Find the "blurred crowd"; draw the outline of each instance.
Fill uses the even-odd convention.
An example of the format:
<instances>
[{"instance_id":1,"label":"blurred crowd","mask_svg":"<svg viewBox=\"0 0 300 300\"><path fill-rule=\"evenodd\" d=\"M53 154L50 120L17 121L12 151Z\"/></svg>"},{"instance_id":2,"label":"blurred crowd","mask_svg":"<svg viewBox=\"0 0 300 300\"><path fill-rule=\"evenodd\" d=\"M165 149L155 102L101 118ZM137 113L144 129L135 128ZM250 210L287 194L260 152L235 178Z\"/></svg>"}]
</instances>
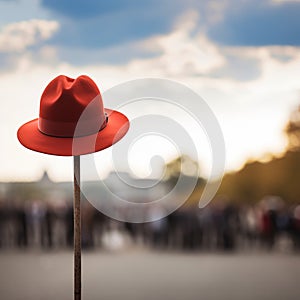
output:
<instances>
[{"instance_id":1,"label":"blurred crowd","mask_svg":"<svg viewBox=\"0 0 300 300\"><path fill-rule=\"evenodd\" d=\"M180 208L168 216L157 221L141 224L120 222L107 217L95 209L86 200L82 204L82 248L87 249L107 247L112 249L129 245L140 245L152 248L172 250L182 250L227 251L253 249L286 249L300 251L300 205L291 207L286 205L275 197L270 197L253 206L238 206L228 202L217 201L202 209L195 207ZM73 247L73 209L71 200L54 204L47 204L41 201L30 201L23 203L0 202L0 249L20 248L59 249Z\"/></svg>"}]
</instances>

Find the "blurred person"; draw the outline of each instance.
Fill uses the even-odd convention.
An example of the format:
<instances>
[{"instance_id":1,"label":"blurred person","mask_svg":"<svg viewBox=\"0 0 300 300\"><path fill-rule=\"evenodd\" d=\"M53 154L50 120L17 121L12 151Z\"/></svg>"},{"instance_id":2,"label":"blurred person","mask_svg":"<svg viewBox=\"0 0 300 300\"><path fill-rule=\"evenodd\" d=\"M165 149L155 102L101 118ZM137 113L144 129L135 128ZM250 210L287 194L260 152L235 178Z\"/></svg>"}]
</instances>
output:
<instances>
[{"instance_id":1,"label":"blurred person","mask_svg":"<svg viewBox=\"0 0 300 300\"><path fill-rule=\"evenodd\" d=\"M213 209L211 205L209 205L204 208L200 210L199 209L198 215L199 229L199 233L201 240L201 246L204 250L208 250L213 248L214 232L215 234L214 228L213 213Z\"/></svg>"},{"instance_id":2,"label":"blurred person","mask_svg":"<svg viewBox=\"0 0 300 300\"><path fill-rule=\"evenodd\" d=\"M28 222L26 212L26 208L24 204L19 203L16 207L15 210L15 233L16 243L19 248L26 248L28 245Z\"/></svg>"},{"instance_id":3,"label":"blurred person","mask_svg":"<svg viewBox=\"0 0 300 300\"><path fill-rule=\"evenodd\" d=\"M239 209L239 215L240 231L240 235L244 244L247 248L255 246L257 246L258 241L259 229L259 216L257 210L257 208L253 206L246 206Z\"/></svg>"},{"instance_id":4,"label":"blurred person","mask_svg":"<svg viewBox=\"0 0 300 300\"><path fill-rule=\"evenodd\" d=\"M127 242L126 237L122 232L120 228L120 222L110 219L108 219L108 226L107 230L103 233L102 238L102 243L104 248L110 251L118 251L124 249L125 246L126 248Z\"/></svg>"},{"instance_id":5,"label":"blurred person","mask_svg":"<svg viewBox=\"0 0 300 300\"><path fill-rule=\"evenodd\" d=\"M16 233L16 228L15 223L16 225L15 207L15 203L12 201L5 201L7 202L3 202L2 209L2 218L1 216L2 222L1 220L2 226L1 224L2 230L1 235L2 247L14 247L16 244L16 237L15 239Z\"/></svg>"},{"instance_id":6,"label":"blurred person","mask_svg":"<svg viewBox=\"0 0 300 300\"><path fill-rule=\"evenodd\" d=\"M147 236L146 229L147 225L142 223L126 222L124 222L122 226L126 232L130 235L130 237L134 243L143 244L148 242L150 241L147 241L148 234ZM144 209L142 210L134 208L125 208L122 212L123 216L125 216L130 219L136 219L139 217L144 216L147 214Z\"/></svg>"},{"instance_id":7,"label":"blurred person","mask_svg":"<svg viewBox=\"0 0 300 300\"><path fill-rule=\"evenodd\" d=\"M93 219L93 234L94 246L97 247L102 247L102 240L103 234L107 231L108 223L108 217L98 210L95 210L95 211Z\"/></svg>"},{"instance_id":8,"label":"blurred person","mask_svg":"<svg viewBox=\"0 0 300 300\"><path fill-rule=\"evenodd\" d=\"M183 227L183 249L190 250L194 250L200 247L201 241L201 235L200 226L196 211L195 212L194 208L190 208L184 210L183 218L182 219L183 223L181 224Z\"/></svg>"},{"instance_id":9,"label":"blurred person","mask_svg":"<svg viewBox=\"0 0 300 300\"><path fill-rule=\"evenodd\" d=\"M156 221L149 222L147 225L150 236L151 245L155 248L162 248L167 246L167 242L168 228L167 218L164 217L164 210L161 206L157 205L155 205L148 210L148 214L150 214L150 215L149 219L154 220Z\"/></svg>"},{"instance_id":10,"label":"blurred person","mask_svg":"<svg viewBox=\"0 0 300 300\"><path fill-rule=\"evenodd\" d=\"M5 213L2 200L1 198L0 203L0 248L4 247L3 246L4 240L4 231L5 217Z\"/></svg>"},{"instance_id":11,"label":"blurred person","mask_svg":"<svg viewBox=\"0 0 300 300\"><path fill-rule=\"evenodd\" d=\"M291 211L287 206L285 203L281 203L281 205L277 208L276 223L276 244L277 248L281 251L289 251L292 249L293 245L293 239L292 220L292 216Z\"/></svg>"},{"instance_id":12,"label":"blurred person","mask_svg":"<svg viewBox=\"0 0 300 300\"><path fill-rule=\"evenodd\" d=\"M52 247L66 247L67 245L66 231L67 231L66 225L67 205L65 201L61 200L55 201L55 199L52 199L51 206L49 210L48 220L48 225L51 225L52 230L48 233L51 235L52 241Z\"/></svg>"},{"instance_id":13,"label":"blurred person","mask_svg":"<svg viewBox=\"0 0 300 300\"><path fill-rule=\"evenodd\" d=\"M235 205L228 203L230 204L226 204L223 210L223 249L226 250L234 250L236 246L236 240L237 230L239 227L237 214Z\"/></svg>"},{"instance_id":14,"label":"blurred person","mask_svg":"<svg viewBox=\"0 0 300 300\"><path fill-rule=\"evenodd\" d=\"M30 242L31 246L37 247L41 245L42 243L42 233L43 223L46 212L46 207L45 203L42 202L37 200L35 200L30 203L29 204L27 208L27 213L28 229L29 227L30 236L29 236L31 240Z\"/></svg>"},{"instance_id":15,"label":"blurred person","mask_svg":"<svg viewBox=\"0 0 300 300\"><path fill-rule=\"evenodd\" d=\"M95 209L85 198L83 202L82 200L81 209L81 215L82 221L81 225L82 239L82 248L88 249L94 247L94 238L93 234L94 230L94 223Z\"/></svg>"},{"instance_id":16,"label":"blurred person","mask_svg":"<svg viewBox=\"0 0 300 300\"><path fill-rule=\"evenodd\" d=\"M299 251L300 249L300 205L297 205L294 209L292 219L292 229L294 246L297 251Z\"/></svg>"},{"instance_id":17,"label":"blurred person","mask_svg":"<svg viewBox=\"0 0 300 300\"><path fill-rule=\"evenodd\" d=\"M176 210L170 214L165 218L167 218L168 226L168 244L169 248L178 248L179 242L181 238L181 234L180 234L182 229L179 223L180 223L180 214L179 210ZM147 231L147 226L146 229Z\"/></svg>"},{"instance_id":18,"label":"blurred person","mask_svg":"<svg viewBox=\"0 0 300 300\"><path fill-rule=\"evenodd\" d=\"M218 249L223 250L224 246L223 232L224 226L224 204L220 203L218 203L214 205L213 215L213 219L215 235L215 247Z\"/></svg>"},{"instance_id":19,"label":"blurred person","mask_svg":"<svg viewBox=\"0 0 300 300\"><path fill-rule=\"evenodd\" d=\"M274 202L272 196L268 196L264 198L263 199L260 204L260 233L262 245L266 247L266 248L270 250L274 248L277 230L276 224L277 216L276 205L275 207Z\"/></svg>"},{"instance_id":20,"label":"blurred person","mask_svg":"<svg viewBox=\"0 0 300 300\"><path fill-rule=\"evenodd\" d=\"M41 244L43 248L47 249L51 249L53 245L53 213L52 208L49 204L45 207L46 209L43 220L42 219L41 236Z\"/></svg>"},{"instance_id":21,"label":"blurred person","mask_svg":"<svg viewBox=\"0 0 300 300\"><path fill-rule=\"evenodd\" d=\"M65 238L67 247L72 248L73 248L74 232L74 211L72 202L71 200L67 202L66 207L64 218L65 234Z\"/></svg>"}]
</instances>

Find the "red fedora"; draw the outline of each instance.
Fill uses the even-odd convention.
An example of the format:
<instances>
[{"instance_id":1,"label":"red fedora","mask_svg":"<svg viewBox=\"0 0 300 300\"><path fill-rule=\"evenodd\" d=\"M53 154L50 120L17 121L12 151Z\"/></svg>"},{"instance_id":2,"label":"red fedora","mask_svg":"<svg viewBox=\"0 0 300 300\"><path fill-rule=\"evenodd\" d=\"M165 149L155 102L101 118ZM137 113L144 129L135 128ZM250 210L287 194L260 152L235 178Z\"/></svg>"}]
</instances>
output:
<instances>
[{"instance_id":1,"label":"red fedora","mask_svg":"<svg viewBox=\"0 0 300 300\"><path fill-rule=\"evenodd\" d=\"M47 86L41 96L39 118L28 122L20 127L17 134L19 140L22 145L32 150L48 154L64 156L73 156L93 153L109 147L118 141L125 135L129 128L129 122L126 116L117 111L104 108L100 91L94 81L87 76L83 75L75 79L60 75L51 81Z\"/></svg>"}]
</instances>

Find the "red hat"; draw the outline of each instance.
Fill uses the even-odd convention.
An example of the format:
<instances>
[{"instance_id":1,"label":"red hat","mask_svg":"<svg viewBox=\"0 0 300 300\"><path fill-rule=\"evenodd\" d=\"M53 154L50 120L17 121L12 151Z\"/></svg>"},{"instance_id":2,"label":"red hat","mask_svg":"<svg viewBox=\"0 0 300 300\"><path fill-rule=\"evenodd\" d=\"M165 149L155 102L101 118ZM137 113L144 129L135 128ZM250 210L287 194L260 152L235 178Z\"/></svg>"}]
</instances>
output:
<instances>
[{"instance_id":1,"label":"red hat","mask_svg":"<svg viewBox=\"0 0 300 300\"><path fill-rule=\"evenodd\" d=\"M96 152L111 146L118 141L125 135L129 128L129 122L126 116L119 112L104 108L101 95L97 86L93 80L87 76L83 75L75 79L60 75L51 81L45 89L41 97L39 118L28 122L20 127L17 134L19 140L22 145L32 150L48 154L64 156L73 156L86 154Z\"/></svg>"}]
</instances>

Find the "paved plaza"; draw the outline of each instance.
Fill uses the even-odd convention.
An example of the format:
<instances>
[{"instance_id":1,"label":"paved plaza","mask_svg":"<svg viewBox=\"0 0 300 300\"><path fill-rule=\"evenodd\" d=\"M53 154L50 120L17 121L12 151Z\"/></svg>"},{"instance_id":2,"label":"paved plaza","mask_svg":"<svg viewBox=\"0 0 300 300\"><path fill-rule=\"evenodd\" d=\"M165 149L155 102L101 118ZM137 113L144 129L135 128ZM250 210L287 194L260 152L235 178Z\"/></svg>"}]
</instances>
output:
<instances>
[{"instance_id":1,"label":"paved plaza","mask_svg":"<svg viewBox=\"0 0 300 300\"><path fill-rule=\"evenodd\" d=\"M214 299L231 300L238 299L287 300L300 299L300 257L292 254L267 254L201 254L163 253L135 250L123 252L114 253L100 252L83 253L83 299L94 300L104 299L141 300L158 300L162 299L183 300ZM72 252L7 252L0 252L0 286L1 300L47 300L60 299L65 300L72 299Z\"/></svg>"}]
</instances>

